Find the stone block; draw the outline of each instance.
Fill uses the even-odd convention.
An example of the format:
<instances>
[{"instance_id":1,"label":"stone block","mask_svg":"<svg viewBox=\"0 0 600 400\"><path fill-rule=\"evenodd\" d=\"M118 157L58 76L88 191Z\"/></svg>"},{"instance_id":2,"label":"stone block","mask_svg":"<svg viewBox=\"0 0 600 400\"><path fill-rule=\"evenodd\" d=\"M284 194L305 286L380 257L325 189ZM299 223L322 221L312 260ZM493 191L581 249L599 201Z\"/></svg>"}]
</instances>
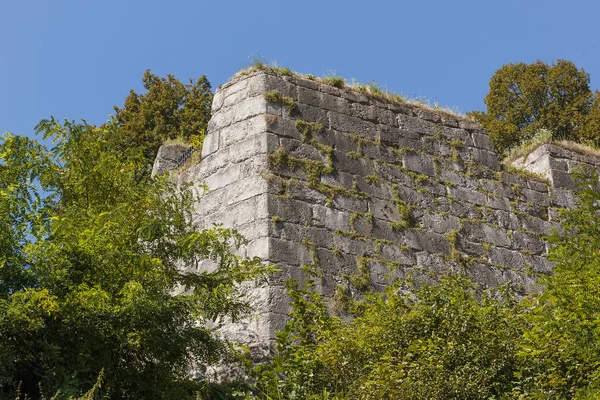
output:
<instances>
[{"instance_id":1,"label":"stone block","mask_svg":"<svg viewBox=\"0 0 600 400\"><path fill-rule=\"evenodd\" d=\"M552 184L556 188L560 188L573 189L575 186L575 181L569 173L558 171L551 171L549 178Z\"/></svg>"},{"instance_id":2,"label":"stone block","mask_svg":"<svg viewBox=\"0 0 600 400\"><path fill-rule=\"evenodd\" d=\"M425 208L430 208L434 201L433 196L423 192L419 192L408 187L400 186L396 188L399 198L405 202L411 205L416 205Z\"/></svg>"},{"instance_id":3,"label":"stone block","mask_svg":"<svg viewBox=\"0 0 600 400\"><path fill-rule=\"evenodd\" d=\"M308 226L306 229L306 238L316 246L316 248L327 248L331 249L333 246L333 233L329 230L325 228L319 228Z\"/></svg>"},{"instance_id":4,"label":"stone block","mask_svg":"<svg viewBox=\"0 0 600 400\"><path fill-rule=\"evenodd\" d=\"M423 143L420 139L419 135L412 132L400 129L390 128L385 127L379 130L378 133L379 139L383 145L398 149L402 148L407 149L411 149L419 152L423 147Z\"/></svg>"},{"instance_id":5,"label":"stone block","mask_svg":"<svg viewBox=\"0 0 600 400\"><path fill-rule=\"evenodd\" d=\"M399 245L395 244L383 243L379 245L379 255L381 258L389 260L398 263L402 264L404 266L412 266L416 265L416 258L415 254L408 250L404 249Z\"/></svg>"},{"instance_id":6,"label":"stone block","mask_svg":"<svg viewBox=\"0 0 600 400\"><path fill-rule=\"evenodd\" d=\"M177 168L178 162L179 157L183 155L185 151L189 149L189 146L177 144L168 144L160 147L157 154L153 167L151 174L153 177L157 175L161 175L173 169Z\"/></svg>"},{"instance_id":7,"label":"stone block","mask_svg":"<svg viewBox=\"0 0 600 400\"><path fill-rule=\"evenodd\" d=\"M288 187L286 194L298 200L305 201L310 203L319 204L324 204L328 197L328 196L305 185L301 184L293 184Z\"/></svg>"},{"instance_id":8,"label":"stone block","mask_svg":"<svg viewBox=\"0 0 600 400\"><path fill-rule=\"evenodd\" d=\"M283 222L275 222L272 218L271 221L268 225L269 225L269 237L271 237L288 241L293 241L299 243L301 243L305 236L305 228L303 225L299 225L295 223L282 221Z\"/></svg>"},{"instance_id":9,"label":"stone block","mask_svg":"<svg viewBox=\"0 0 600 400\"><path fill-rule=\"evenodd\" d=\"M347 115L335 112L335 111L328 112L329 118L329 128L336 130L355 134L366 139L375 140L377 129L374 123L366 121Z\"/></svg>"},{"instance_id":10,"label":"stone block","mask_svg":"<svg viewBox=\"0 0 600 400\"><path fill-rule=\"evenodd\" d=\"M480 192L461 187L448 187L447 190L449 195L456 198L472 203L482 206L486 206L488 203L487 196Z\"/></svg>"},{"instance_id":11,"label":"stone block","mask_svg":"<svg viewBox=\"0 0 600 400\"><path fill-rule=\"evenodd\" d=\"M453 127L458 128L459 126L459 118L457 117L452 116L446 113L442 112L440 115L442 124L449 127Z\"/></svg>"},{"instance_id":12,"label":"stone block","mask_svg":"<svg viewBox=\"0 0 600 400\"><path fill-rule=\"evenodd\" d=\"M418 119L429 121L436 123L437 123L441 122L441 118L439 114L439 113L429 110L422 108L420 108L416 110L416 115L420 118Z\"/></svg>"},{"instance_id":13,"label":"stone block","mask_svg":"<svg viewBox=\"0 0 600 400\"><path fill-rule=\"evenodd\" d=\"M334 150L333 155L334 163L334 167L337 171L341 171L349 173L353 175L357 175L366 176L374 175L375 170L372 161L362 158L355 159L350 157L345 153L340 151Z\"/></svg>"},{"instance_id":14,"label":"stone block","mask_svg":"<svg viewBox=\"0 0 600 400\"><path fill-rule=\"evenodd\" d=\"M338 131L332 130L327 130L322 134L315 138L318 142L331 147L337 151L345 153L353 151L356 152L357 150L357 144L350 135Z\"/></svg>"},{"instance_id":15,"label":"stone block","mask_svg":"<svg viewBox=\"0 0 600 400\"><path fill-rule=\"evenodd\" d=\"M424 137L423 144L423 149L428 153L437 157L449 157L453 155L453 149L446 141L442 141L435 137Z\"/></svg>"},{"instance_id":16,"label":"stone block","mask_svg":"<svg viewBox=\"0 0 600 400\"><path fill-rule=\"evenodd\" d=\"M371 198L375 197L376 198L391 200L394 196L393 191L391 185L385 182L379 181L374 182L372 181L367 182L367 180L362 176L356 176L356 188L360 191L368 194Z\"/></svg>"},{"instance_id":17,"label":"stone block","mask_svg":"<svg viewBox=\"0 0 600 400\"><path fill-rule=\"evenodd\" d=\"M300 120L319 123L326 127L328 123L328 112L320 108L300 103L297 104L295 109L292 113L291 116Z\"/></svg>"},{"instance_id":18,"label":"stone block","mask_svg":"<svg viewBox=\"0 0 600 400\"><path fill-rule=\"evenodd\" d=\"M546 206L550 205L550 199L547 192L544 193L526 188L521 188L520 190L522 198L527 202L531 202L539 205Z\"/></svg>"},{"instance_id":19,"label":"stone block","mask_svg":"<svg viewBox=\"0 0 600 400\"><path fill-rule=\"evenodd\" d=\"M534 179L527 181L527 187L533 190L544 193L548 193L549 188L551 187L548 182L539 181Z\"/></svg>"},{"instance_id":20,"label":"stone block","mask_svg":"<svg viewBox=\"0 0 600 400\"><path fill-rule=\"evenodd\" d=\"M219 147L219 141L220 139L218 130L206 135L203 143L201 155L202 160L208 156L208 155L213 153L217 151Z\"/></svg>"},{"instance_id":21,"label":"stone block","mask_svg":"<svg viewBox=\"0 0 600 400\"><path fill-rule=\"evenodd\" d=\"M575 197L572 191L562 188L549 188L549 192L551 200L551 204L559 207L566 208L574 208L576 203L575 202Z\"/></svg>"},{"instance_id":22,"label":"stone block","mask_svg":"<svg viewBox=\"0 0 600 400\"><path fill-rule=\"evenodd\" d=\"M286 137L298 140L302 140L302 136L298 131L295 125L295 121L289 118L285 117L281 117L275 116L271 114L267 114L262 117L271 121L267 123L267 132L275 134L280 138ZM271 117L275 117L274 119Z\"/></svg>"},{"instance_id":23,"label":"stone block","mask_svg":"<svg viewBox=\"0 0 600 400\"><path fill-rule=\"evenodd\" d=\"M521 228L521 223L518 217L513 213L509 211L501 210L493 210L493 211L490 217L490 221L508 230L516 230Z\"/></svg>"},{"instance_id":24,"label":"stone block","mask_svg":"<svg viewBox=\"0 0 600 400\"><path fill-rule=\"evenodd\" d=\"M468 273L474 280L483 286L483 288L495 288L506 282L503 276L503 271L493 266L488 264L483 264L477 263L470 266Z\"/></svg>"},{"instance_id":25,"label":"stone block","mask_svg":"<svg viewBox=\"0 0 600 400\"><path fill-rule=\"evenodd\" d=\"M339 209L346 210L352 212L357 212L364 213L368 212L368 204L367 200L340 195L335 197L334 201L336 205Z\"/></svg>"},{"instance_id":26,"label":"stone block","mask_svg":"<svg viewBox=\"0 0 600 400\"><path fill-rule=\"evenodd\" d=\"M506 233L506 230L495 227L485 223L473 222L462 222L462 231L466 237L470 238L473 241L495 245L495 246L510 247L511 242Z\"/></svg>"},{"instance_id":27,"label":"stone block","mask_svg":"<svg viewBox=\"0 0 600 400\"><path fill-rule=\"evenodd\" d=\"M457 240L456 246L458 250L466 255L488 259L488 252L482 244L471 241L461 235L458 235ZM461 258L465 255L461 254Z\"/></svg>"},{"instance_id":28,"label":"stone block","mask_svg":"<svg viewBox=\"0 0 600 400\"><path fill-rule=\"evenodd\" d=\"M512 234L513 248L517 250L525 250L533 254L538 255L542 255L546 253L546 243L541 239L537 236L532 235L524 232L516 231Z\"/></svg>"},{"instance_id":29,"label":"stone block","mask_svg":"<svg viewBox=\"0 0 600 400\"><path fill-rule=\"evenodd\" d=\"M229 205L230 205L267 192L267 181L259 175L247 178L239 181L237 185L232 185L228 191L227 195L227 199L222 199Z\"/></svg>"},{"instance_id":30,"label":"stone block","mask_svg":"<svg viewBox=\"0 0 600 400\"><path fill-rule=\"evenodd\" d=\"M331 111L333 111L347 115L350 114L350 103L345 99L325 93L320 93L321 99L321 104L324 109Z\"/></svg>"},{"instance_id":31,"label":"stone block","mask_svg":"<svg viewBox=\"0 0 600 400\"><path fill-rule=\"evenodd\" d=\"M443 182L449 183L452 185L467 187L467 180L465 176L454 171L445 169L440 169L439 174L439 180Z\"/></svg>"},{"instance_id":32,"label":"stone block","mask_svg":"<svg viewBox=\"0 0 600 400\"><path fill-rule=\"evenodd\" d=\"M226 147L244 140L249 136L253 136L258 134L263 135L267 129L267 125L264 115L258 115L251 118L235 123L229 125L221 129L218 136L218 147Z\"/></svg>"},{"instance_id":33,"label":"stone block","mask_svg":"<svg viewBox=\"0 0 600 400\"><path fill-rule=\"evenodd\" d=\"M281 146L287 151L289 156L297 158L303 160L311 160L321 162L325 162L326 158L318 149L313 146L294 139L281 138L280 141Z\"/></svg>"},{"instance_id":34,"label":"stone block","mask_svg":"<svg viewBox=\"0 0 600 400\"><path fill-rule=\"evenodd\" d=\"M269 261L277 263L285 263L289 265L293 265L300 266L305 264L312 263L312 255L309 250L309 249L296 242L277 239L273 238L269 238Z\"/></svg>"},{"instance_id":35,"label":"stone block","mask_svg":"<svg viewBox=\"0 0 600 400\"><path fill-rule=\"evenodd\" d=\"M267 103L263 96L261 95L245 99L234 107L223 108L217 113L212 116L209 122L207 129L208 132L223 128L230 125L267 112Z\"/></svg>"},{"instance_id":36,"label":"stone block","mask_svg":"<svg viewBox=\"0 0 600 400\"><path fill-rule=\"evenodd\" d=\"M323 94L318 91L307 88L302 87L298 87L298 102L316 107L321 107L321 96Z\"/></svg>"},{"instance_id":37,"label":"stone block","mask_svg":"<svg viewBox=\"0 0 600 400\"><path fill-rule=\"evenodd\" d=\"M489 135L477 132L473 132L472 135L474 146L479 149L488 151L493 152L494 150L493 146L490 139Z\"/></svg>"},{"instance_id":38,"label":"stone block","mask_svg":"<svg viewBox=\"0 0 600 400\"><path fill-rule=\"evenodd\" d=\"M401 114L397 114L397 118L398 126L401 130L405 130L411 132L423 135L436 136L441 129L438 124L431 122L422 120L417 117L413 117L406 115Z\"/></svg>"},{"instance_id":39,"label":"stone block","mask_svg":"<svg viewBox=\"0 0 600 400\"><path fill-rule=\"evenodd\" d=\"M333 246L339 248L342 252L358 256L375 256L375 249L371 241L356 239L337 233L333 235Z\"/></svg>"},{"instance_id":40,"label":"stone block","mask_svg":"<svg viewBox=\"0 0 600 400\"><path fill-rule=\"evenodd\" d=\"M520 252L506 249L502 248L490 248L490 262L494 265L505 267L506 269L516 271L523 271L524 265L523 257Z\"/></svg>"},{"instance_id":41,"label":"stone block","mask_svg":"<svg viewBox=\"0 0 600 400\"><path fill-rule=\"evenodd\" d=\"M546 274L550 274L556 265L556 263L550 261L544 257L534 255L530 257L531 262L530 262L535 272Z\"/></svg>"},{"instance_id":42,"label":"stone block","mask_svg":"<svg viewBox=\"0 0 600 400\"><path fill-rule=\"evenodd\" d=\"M476 148L472 148L471 152L473 159L476 163L483 165L491 169L496 170L501 170L496 153L489 151L483 150Z\"/></svg>"},{"instance_id":43,"label":"stone block","mask_svg":"<svg viewBox=\"0 0 600 400\"><path fill-rule=\"evenodd\" d=\"M405 169L433 177L435 176L435 169L433 161L430 157L420 154L412 152L408 152L402 155L402 162Z\"/></svg>"},{"instance_id":44,"label":"stone block","mask_svg":"<svg viewBox=\"0 0 600 400\"><path fill-rule=\"evenodd\" d=\"M384 200L376 198L371 198L368 203L368 210L373 214L375 218L387 221L399 221L400 219L397 208L392 202L388 200Z\"/></svg>"},{"instance_id":45,"label":"stone block","mask_svg":"<svg viewBox=\"0 0 600 400\"><path fill-rule=\"evenodd\" d=\"M267 211L269 217L277 217L286 222L290 222L303 225L307 225L311 223L313 219L313 209L310 204L294 199L279 198L271 194L268 195Z\"/></svg>"},{"instance_id":46,"label":"stone block","mask_svg":"<svg viewBox=\"0 0 600 400\"><path fill-rule=\"evenodd\" d=\"M524 229L538 235L548 235L552 232L553 224L547 221L534 217L526 215L520 216L523 228Z\"/></svg>"},{"instance_id":47,"label":"stone block","mask_svg":"<svg viewBox=\"0 0 600 400\"><path fill-rule=\"evenodd\" d=\"M354 187L354 176L348 173L342 172L336 172L326 175L321 175L321 182L329 185L341 187L350 190Z\"/></svg>"},{"instance_id":48,"label":"stone block","mask_svg":"<svg viewBox=\"0 0 600 400\"><path fill-rule=\"evenodd\" d=\"M465 119L460 119L459 122L459 127L466 130L470 132L477 131L479 131L482 135L484 131L482 127L479 123Z\"/></svg>"},{"instance_id":49,"label":"stone block","mask_svg":"<svg viewBox=\"0 0 600 400\"><path fill-rule=\"evenodd\" d=\"M413 186L413 179L409 176L398 166L385 163L375 162L374 166L377 176L383 180L398 184L409 186Z\"/></svg>"},{"instance_id":50,"label":"stone block","mask_svg":"<svg viewBox=\"0 0 600 400\"><path fill-rule=\"evenodd\" d=\"M204 179L204 182L207 186L209 190L216 190L223 187L239 181L241 168L240 164L232 164L227 168L223 168L216 171L212 174L208 176Z\"/></svg>"},{"instance_id":51,"label":"stone block","mask_svg":"<svg viewBox=\"0 0 600 400\"><path fill-rule=\"evenodd\" d=\"M450 246L446 237L440 234L417 230L410 230L408 229L401 233L405 239L406 244L411 248L417 250L423 250L430 253L439 254L448 254L450 251Z\"/></svg>"},{"instance_id":52,"label":"stone block","mask_svg":"<svg viewBox=\"0 0 600 400\"><path fill-rule=\"evenodd\" d=\"M466 131L462 129L444 126L438 131L442 136L449 140L458 140L462 142L466 147L473 147L473 140L470 134Z\"/></svg>"},{"instance_id":53,"label":"stone block","mask_svg":"<svg viewBox=\"0 0 600 400\"><path fill-rule=\"evenodd\" d=\"M511 187L498 181L494 180L485 179L481 179L479 182L479 188L484 191L489 192L497 196L506 197L513 197L513 191Z\"/></svg>"},{"instance_id":54,"label":"stone block","mask_svg":"<svg viewBox=\"0 0 600 400\"><path fill-rule=\"evenodd\" d=\"M332 209L328 207L319 207L319 218L324 222L324 226L328 229L333 231L337 230L346 231L350 231L349 213L341 210Z\"/></svg>"},{"instance_id":55,"label":"stone block","mask_svg":"<svg viewBox=\"0 0 600 400\"><path fill-rule=\"evenodd\" d=\"M421 220L422 227L426 230L441 234L446 234L452 231L459 230L461 225L459 218L455 216L442 214L438 214L433 212L426 212L423 216Z\"/></svg>"}]
</instances>

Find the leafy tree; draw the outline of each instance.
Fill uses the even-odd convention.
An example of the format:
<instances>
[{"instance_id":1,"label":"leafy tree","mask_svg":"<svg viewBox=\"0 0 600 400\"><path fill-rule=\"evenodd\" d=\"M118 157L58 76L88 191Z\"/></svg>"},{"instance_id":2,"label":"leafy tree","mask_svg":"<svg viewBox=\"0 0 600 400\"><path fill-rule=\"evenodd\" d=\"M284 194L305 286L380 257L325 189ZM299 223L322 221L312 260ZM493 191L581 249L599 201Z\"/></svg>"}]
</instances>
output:
<instances>
[{"instance_id":1,"label":"leafy tree","mask_svg":"<svg viewBox=\"0 0 600 400\"><path fill-rule=\"evenodd\" d=\"M551 131L553 140L587 141L596 144L600 144L600 133L597 129L600 123L599 93L590 91L589 76L583 69L578 69L571 61L559 60L551 66L540 61L531 64L519 63L505 65L495 72L489 83L490 90L485 99L488 112L474 112L469 114L479 120L489 133L494 144L499 152L504 152L533 137L538 130L547 129Z\"/></svg>"},{"instance_id":2,"label":"leafy tree","mask_svg":"<svg viewBox=\"0 0 600 400\"><path fill-rule=\"evenodd\" d=\"M71 122L59 123L53 119L40 122L38 129L56 145L50 150L24 137L5 135L0 142L0 209L3 228L0 234L0 392L0 398L15 398L14 393L20 385L21 394L36 398L40 396L40 386L46 394L60 392L63 397L84 393L95 385L102 370L102 392L112 399L185 398L200 387L186 376L192 364L209 364L228 354L228 346L216 338L201 322L227 316L237 318L248 308L238 288L240 282L261 276L269 270L257 259L247 259L234 255L233 250L245 241L237 232L218 227L198 232L190 223L194 194L191 187L176 188L167 179L151 179L141 172L147 162L140 147L123 147L130 137L113 121L99 128ZM206 258L214 260L216 267L212 272L183 272L178 265L192 266Z\"/></svg>"},{"instance_id":3,"label":"leafy tree","mask_svg":"<svg viewBox=\"0 0 600 400\"><path fill-rule=\"evenodd\" d=\"M516 354L523 326L518 308L510 295L499 301L477 288L469 278L458 274L443 279L440 285L432 287L411 288L407 291L398 286L391 287L386 294L372 295L359 307L360 311L354 320L346 322L329 314L322 298L310 290L291 290L294 307L289 325L278 337L278 353L271 364L259 366L255 372L258 379L254 396L261 398L278 398L303 399L318 396L343 399L482 399L497 398L510 391L517 360Z\"/></svg>"},{"instance_id":4,"label":"leafy tree","mask_svg":"<svg viewBox=\"0 0 600 400\"><path fill-rule=\"evenodd\" d=\"M597 172L579 177L585 184L579 187L577 207L562 214L561 221L564 231L554 233L550 241L554 246L551 251L551 260L556 261L555 273L542 280L546 290L530 299L528 316L530 327L525 334L520 357L520 392L523 398L597 398L600 394L600 222L598 218L600 211L600 196Z\"/></svg>"},{"instance_id":5,"label":"leafy tree","mask_svg":"<svg viewBox=\"0 0 600 400\"><path fill-rule=\"evenodd\" d=\"M189 83L183 83L170 74L165 78L160 78L147 70L142 79L146 93L138 94L131 90L122 108L115 107L117 121L122 131L131 141L128 146L140 146L144 148L144 153L149 160L153 161L157 150L165 140L180 138L184 140L193 142L195 147L201 148L207 125L211 115L212 95L210 83L204 75L194 82L190 79Z\"/></svg>"}]
</instances>

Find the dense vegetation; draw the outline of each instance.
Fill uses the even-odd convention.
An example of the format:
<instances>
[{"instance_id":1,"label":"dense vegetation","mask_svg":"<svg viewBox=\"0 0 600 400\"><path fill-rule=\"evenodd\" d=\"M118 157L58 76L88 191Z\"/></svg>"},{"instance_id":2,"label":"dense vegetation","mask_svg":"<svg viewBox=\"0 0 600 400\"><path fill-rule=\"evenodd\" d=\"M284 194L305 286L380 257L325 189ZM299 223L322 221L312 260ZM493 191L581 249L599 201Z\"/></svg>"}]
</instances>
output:
<instances>
[{"instance_id":1,"label":"dense vegetation","mask_svg":"<svg viewBox=\"0 0 600 400\"><path fill-rule=\"evenodd\" d=\"M268 271L259 260L239 258L232 251L245 240L234 231L221 228L199 231L190 224L190 214L196 199L191 187L176 188L167 178L149 178L147 152L151 145L132 146L130 126L113 120L100 127L51 119L39 123L37 131L54 144L51 150L26 137L5 134L0 141L0 298L0 398L14 399L18 391L22 397L39 398L42 393L60 398L79 395L97 385L93 396L120 399L187 398L202 387L187 376L191 365L210 364L230 354L228 347L200 322L226 316L237 319L247 308L239 290L239 282L261 276ZM212 259L217 267L211 272L187 273L177 268L182 262L192 267L204 259ZM177 107L163 112L185 112Z\"/></svg>"},{"instance_id":2,"label":"dense vegetation","mask_svg":"<svg viewBox=\"0 0 600 400\"><path fill-rule=\"evenodd\" d=\"M232 251L244 241L236 232L218 227L198 232L189 222L195 194L191 187L175 188L168 179L148 177L148 164L162 140L179 137L191 141L201 139L208 120L212 95L206 78L184 85L173 77L159 78L147 72L144 76L146 94L131 93L115 118L101 127L51 119L40 122L38 132L54 143L50 149L26 137L4 134L0 144L0 399L35 398L56 394L56 398L167 399L183 398L338 399L496 399L597 398L600 394L600 196L596 175L588 174L578 192L578 208L561 215L564 231L553 234L550 258L557 263L555 274L542 279L544 290L523 299L515 298L509 285L489 293L462 275L446 275L436 287L422 286L407 277L381 294L370 294L351 303L352 320L335 316L309 283L288 282L293 306L290 322L278 336L277 352L271 362L257 365L246 359L249 377L246 382L210 387L188 376L190 365L209 364L232 354L230 347L199 322L242 315L248 308L239 290L239 282L263 276L270 271L259 260L236 257ZM529 114L517 117L516 111L492 111L501 104L487 99L488 111L477 116L495 130L495 145L504 150L545 127L559 138L595 139L593 126L598 95L589 93L589 76L561 60L551 67L541 63L504 66L492 80L495 96L512 105L535 93L519 110ZM177 268L182 262L191 266L208 257L218 266L213 272L187 273ZM557 99L564 95L567 113L548 99L548 92ZM516 87L520 92L515 101L508 102Z\"/></svg>"},{"instance_id":3,"label":"dense vegetation","mask_svg":"<svg viewBox=\"0 0 600 400\"><path fill-rule=\"evenodd\" d=\"M479 121L488 132L498 152L503 153L530 139L541 129L548 130L553 140L567 140L600 146L600 93L596 91L592 92L589 85L590 77L583 69L578 69L571 61L559 60L551 65L538 61L532 64L518 63L505 65L495 72L489 83L490 89L485 99L487 112L474 112L469 114Z\"/></svg>"}]
</instances>

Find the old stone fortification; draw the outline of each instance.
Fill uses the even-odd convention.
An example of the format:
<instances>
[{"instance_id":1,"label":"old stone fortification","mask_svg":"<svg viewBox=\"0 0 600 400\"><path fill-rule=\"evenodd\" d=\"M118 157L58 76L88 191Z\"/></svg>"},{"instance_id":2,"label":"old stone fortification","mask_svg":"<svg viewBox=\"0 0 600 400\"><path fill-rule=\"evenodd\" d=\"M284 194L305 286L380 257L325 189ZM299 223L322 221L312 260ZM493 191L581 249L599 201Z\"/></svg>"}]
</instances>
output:
<instances>
[{"instance_id":1,"label":"old stone fortification","mask_svg":"<svg viewBox=\"0 0 600 400\"><path fill-rule=\"evenodd\" d=\"M543 145L528 157L517 160L517 164L545 176L547 180L502 167L487 135L479 125L451 115L371 96L356 90L340 89L311 79L281 75L269 70L241 74L217 89L201 162L176 175L180 182L204 182L210 190L198 205L194 223L207 228L217 223L236 228L251 241L242 251L275 264L281 270L266 284L248 286L248 293L257 312L245 322L227 325L223 332L241 341L253 344L256 352L267 351L276 331L284 326L289 309L284 282L292 277L301 281L312 275L320 292L331 299L331 307L343 313L344 299L370 289L382 289L395 278L410 274L426 282L434 282L437 272L463 271L488 288L510 281L523 293L534 290L537 276L551 272L552 264L546 260L547 245L542 237L555 228L559 208L575 206L568 173L578 164L600 165L599 159L580 155L553 145ZM167 159L177 157L177 150L162 149Z\"/></svg>"}]
</instances>

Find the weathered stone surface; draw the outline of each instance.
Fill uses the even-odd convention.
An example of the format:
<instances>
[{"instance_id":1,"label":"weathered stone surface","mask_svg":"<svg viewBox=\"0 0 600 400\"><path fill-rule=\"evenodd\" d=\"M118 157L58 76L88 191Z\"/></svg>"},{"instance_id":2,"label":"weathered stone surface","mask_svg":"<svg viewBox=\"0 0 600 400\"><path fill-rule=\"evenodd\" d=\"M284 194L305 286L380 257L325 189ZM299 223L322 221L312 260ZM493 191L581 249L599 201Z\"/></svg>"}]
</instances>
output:
<instances>
[{"instance_id":1,"label":"weathered stone surface","mask_svg":"<svg viewBox=\"0 0 600 400\"><path fill-rule=\"evenodd\" d=\"M162 174L174 169L177 168L178 158L190 147L186 145L176 144L169 144L167 145L161 146L156 157L153 167L151 175L154 176Z\"/></svg>"},{"instance_id":2,"label":"weathered stone surface","mask_svg":"<svg viewBox=\"0 0 600 400\"><path fill-rule=\"evenodd\" d=\"M412 152L406 152L402 157L403 166L408 170L423 174L430 176L435 176L435 169L433 161L430 157L424 156L424 155Z\"/></svg>"}]
</instances>

